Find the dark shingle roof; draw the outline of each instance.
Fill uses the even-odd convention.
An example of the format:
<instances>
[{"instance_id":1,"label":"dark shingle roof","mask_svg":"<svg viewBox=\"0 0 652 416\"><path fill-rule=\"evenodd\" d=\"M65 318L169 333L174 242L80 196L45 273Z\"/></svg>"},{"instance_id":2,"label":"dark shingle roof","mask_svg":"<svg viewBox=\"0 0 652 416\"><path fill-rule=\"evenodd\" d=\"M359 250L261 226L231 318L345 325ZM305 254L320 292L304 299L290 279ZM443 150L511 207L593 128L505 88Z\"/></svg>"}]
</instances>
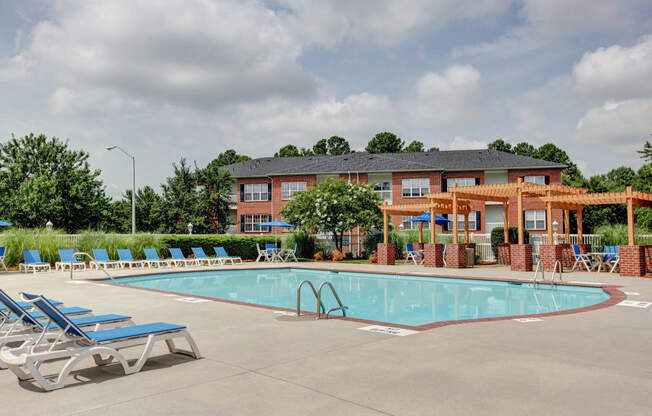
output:
<instances>
[{"instance_id":1,"label":"dark shingle roof","mask_svg":"<svg viewBox=\"0 0 652 416\"><path fill-rule=\"evenodd\" d=\"M256 177L282 175L329 173L368 172L425 171L431 170L440 171L502 169L541 168L564 168L565 165L489 149L480 150L461 150L405 153L373 154L365 152L359 152L338 156L312 156L276 158L270 157L260 158L224 166L235 177Z\"/></svg>"}]
</instances>

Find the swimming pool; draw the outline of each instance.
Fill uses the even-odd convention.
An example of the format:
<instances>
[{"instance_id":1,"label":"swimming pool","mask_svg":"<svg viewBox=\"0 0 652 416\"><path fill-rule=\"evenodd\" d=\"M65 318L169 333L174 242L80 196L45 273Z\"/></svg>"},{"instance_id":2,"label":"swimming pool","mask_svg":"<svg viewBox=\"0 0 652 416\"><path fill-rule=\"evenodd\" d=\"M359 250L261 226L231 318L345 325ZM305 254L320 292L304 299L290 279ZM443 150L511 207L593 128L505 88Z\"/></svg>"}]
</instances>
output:
<instances>
[{"instance_id":1,"label":"swimming pool","mask_svg":"<svg viewBox=\"0 0 652 416\"><path fill-rule=\"evenodd\" d=\"M347 306L346 316L362 320L416 327L434 323L549 313L593 306L608 300L611 296L599 287L555 285L540 284L536 289L529 283L487 280L428 277L290 268L278 269L249 269L171 273L122 278L118 280L119 284L135 287L292 310L296 309L297 287L304 280L310 280L317 289L323 281L332 282L343 304ZM316 312L316 300L309 288L304 285L301 300L301 311ZM336 306L336 301L330 291L325 289L322 294L322 300L326 310Z\"/></svg>"}]
</instances>

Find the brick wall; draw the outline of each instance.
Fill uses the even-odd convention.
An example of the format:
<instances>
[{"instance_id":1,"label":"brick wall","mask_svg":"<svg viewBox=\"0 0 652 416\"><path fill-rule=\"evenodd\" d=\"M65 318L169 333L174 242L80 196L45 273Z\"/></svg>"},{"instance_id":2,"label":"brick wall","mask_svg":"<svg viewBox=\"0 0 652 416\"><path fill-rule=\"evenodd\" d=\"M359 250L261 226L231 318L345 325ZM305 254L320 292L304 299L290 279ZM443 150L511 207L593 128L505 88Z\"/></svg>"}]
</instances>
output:
<instances>
[{"instance_id":1,"label":"brick wall","mask_svg":"<svg viewBox=\"0 0 652 416\"><path fill-rule=\"evenodd\" d=\"M570 244L564 244L559 244L562 248L562 264L564 268L572 268L575 262L574 250L572 245Z\"/></svg>"},{"instance_id":2,"label":"brick wall","mask_svg":"<svg viewBox=\"0 0 652 416\"><path fill-rule=\"evenodd\" d=\"M508 183L517 182L519 177L530 176L550 176L550 184L561 183L561 169L521 169L519 170L510 170L508 173ZM515 197L509 199L509 225L514 227L518 226L518 205L517 198ZM545 210L545 204L537 198L523 197L523 210ZM552 214L552 222L557 221L561 233L563 221L563 210L553 209ZM547 233L546 229L542 230L527 230L531 233ZM547 227L553 224L546 224Z\"/></svg>"},{"instance_id":3,"label":"brick wall","mask_svg":"<svg viewBox=\"0 0 652 416\"><path fill-rule=\"evenodd\" d=\"M405 204L409 204L428 203L427 198L423 197L402 197L402 179L421 178L428 178L430 182L430 192L439 192L440 188L440 172L426 171L428 172L401 172L392 174L392 205ZM402 216L398 215L390 218L396 230L398 230L402 220ZM436 232L441 232L441 227L437 226Z\"/></svg>"},{"instance_id":4,"label":"brick wall","mask_svg":"<svg viewBox=\"0 0 652 416\"><path fill-rule=\"evenodd\" d=\"M510 264L510 243L498 243L498 262L499 264L503 264L505 265Z\"/></svg>"},{"instance_id":5,"label":"brick wall","mask_svg":"<svg viewBox=\"0 0 652 416\"><path fill-rule=\"evenodd\" d=\"M643 246L632 246L629 245L625 246L619 246L619 262L620 274L624 276L639 276L637 277L645 276L646 272L645 247Z\"/></svg>"},{"instance_id":6,"label":"brick wall","mask_svg":"<svg viewBox=\"0 0 652 416\"><path fill-rule=\"evenodd\" d=\"M517 244L511 244L510 249L510 255L511 257L510 262L512 271L533 271L532 246L529 244L525 244L521 245Z\"/></svg>"},{"instance_id":7,"label":"brick wall","mask_svg":"<svg viewBox=\"0 0 652 416\"><path fill-rule=\"evenodd\" d=\"M652 273L652 245L646 245L645 248L646 269L647 274L648 273Z\"/></svg>"},{"instance_id":8,"label":"brick wall","mask_svg":"<svg viewBox=\"0 0 652 416\"><path fill-rule=\"evenodd\" d=\"M396 248L394 243L390 243L386 244L380 242L377 247L377 256L379 265L395 265L395 252Z\"/></svg>"},{"instance_id":9,"label":"brick wall","mask_svg":"<svg viewBox=\"0 0 652 416\"><path fill-rule=\"evenodd\" d=\"M466 268L466 244L446 244L446 267L451 268Z\"/></svg>"},{"instance_id":10,"label":"brick wall","mask_svg":"<svg viewBox=\"0 0 652 416\"><path fill-rule=\"evenodd\" d=\"M443 256L443 244L435 244L426 243L424 246L424 267L444 267Z\"/></svg>"},{"instance_id":11,"label":"brick wall","mask_svg":"<svg viewBox=\"0 0 652 416\"><path fill-rule=\"evenodd\" d=\"M563 245L545 245L543 244L539 246L539 253L541 261L546 272L552 272L554 268L555 263L558 261L562 262L562 272L563 270Z\"/></svg>"}]
</instances>

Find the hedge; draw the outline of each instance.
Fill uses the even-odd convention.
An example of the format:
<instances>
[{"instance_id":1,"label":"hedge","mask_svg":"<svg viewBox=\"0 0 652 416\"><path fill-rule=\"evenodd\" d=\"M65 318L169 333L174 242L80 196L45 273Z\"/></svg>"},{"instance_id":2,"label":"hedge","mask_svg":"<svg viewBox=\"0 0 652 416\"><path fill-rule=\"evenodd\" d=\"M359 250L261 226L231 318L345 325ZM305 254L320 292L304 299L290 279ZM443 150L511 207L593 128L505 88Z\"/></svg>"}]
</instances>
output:
<instances>
[{"instance_id":1,"label":"hedge","mask_svg":"<svg viewBox=\"0 0 652 416\"><path fill-rule=\"evenodd\" d=\"M498 258L498 244L504 242L504 227L497 227L492 230L490 240L491 238L491 247L495 257ZM508 228L508 239L510 243L514 244L518 244L518 228L513 226ZM527 229L524 229L524 244L529 244L529 233Z\"/></svg>"},{"instance_id":2,"label":"hedge","mask_svg":"<svg viewBox=\"0 0 652 416\"><path fill-rule=\"evenodd\" d=\"M238 256L244 259L257 259L257 244L264 249L265 243L275 243L275 236L246 236L224 235L180 236L166 236L162 237L162 243L165 248L173 247L177 247L181 249L185 256L187 256L192 253L191 247L202 247L208 256L214 256L214 251L213 247L220 246L224 247L227 253L232 256ZM166 256L169 254L166 249ZM279 244L281 239L277 239Z\"/></svg>"}]
</instances>

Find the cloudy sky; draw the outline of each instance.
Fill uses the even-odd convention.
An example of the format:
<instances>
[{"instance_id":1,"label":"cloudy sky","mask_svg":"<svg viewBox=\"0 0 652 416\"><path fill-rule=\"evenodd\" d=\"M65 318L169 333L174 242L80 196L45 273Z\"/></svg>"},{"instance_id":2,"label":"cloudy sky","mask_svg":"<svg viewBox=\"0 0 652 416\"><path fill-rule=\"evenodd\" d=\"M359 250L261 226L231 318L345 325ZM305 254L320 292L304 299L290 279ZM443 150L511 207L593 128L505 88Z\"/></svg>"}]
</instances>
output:
<instances>
[{"instance_id":1,"label":"cloudy sky","mask_svg":"<svg viewBox=\"0 0 652 416\"><path fill-rule=\"evenodd\" d=\"M652 3L648 0L432 0L388 1L208 0L55 0L2 0L0 8L0 140L33 132L68 139L72 147L88 150L93 166L102 170L108 193L115 195L131 185L130 165L124 155L103 150L107 145L120 145L137 156L139 185L159 185L171 171L171 163L183 156L203 166L227 147L253 157L269 155L286 143L310 147L317 139L334 135L345 136L359 150L378 131L391 130L407 141L416 139L443 149L481 148L496 138L540 144L551 141L568 150L586 174L603 172L619 165L641 166L636 152L652 131Z\"/></svg>"}]
</instances>

